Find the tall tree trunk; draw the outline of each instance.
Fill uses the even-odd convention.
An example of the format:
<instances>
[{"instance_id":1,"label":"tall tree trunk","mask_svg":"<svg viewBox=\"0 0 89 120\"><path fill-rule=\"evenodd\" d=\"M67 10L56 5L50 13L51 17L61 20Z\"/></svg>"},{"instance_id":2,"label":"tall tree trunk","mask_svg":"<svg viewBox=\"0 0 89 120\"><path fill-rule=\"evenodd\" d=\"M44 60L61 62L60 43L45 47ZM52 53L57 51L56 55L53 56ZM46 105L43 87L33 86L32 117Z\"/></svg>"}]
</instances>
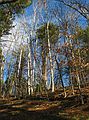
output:
<instances>
[{"instance_id":1,"label":"tall tree trunk","mask_svg":"<svg viewBox=\"0 0 89 120\"><path fill-rule=\"evenodd\" d=\"M79 74L78 71L79 69L77 68L76 61L75 61L75 55L73 51L73 48L72 48L72 43L70 44L70 47L71 47L72 58L74 59L74 63L76 68L75 71L76 70L77 83L78 83L79 94L80 93L80 99L81 99L81 103L84 104L83 96L82 96L81 85L80 85L80 78L79 78ZM78 52L79 52L79 48L78 48ZM80 61L80 58L79 58L79 61ZM79 56L80 57L80 56Z\"/></svg>"},{"instance_id":2,"label":"tall tree trunk","mask_svg":"<svg viewBox=\"0 0 89 120\"><path fill-rule=\"evenodd\" d=\"M18 78L17 87L18 85L17 90L18 88L17 92L18 90L18 95L16 96L20 97L21 93L20 94L21 90L21 82L20 84L21 80L20 82L21 77L20 79L21 66L22 53L23 52L21 47L19 60L18 69L18 73L17 80Z\"/></svg>"},{"instance_id":3,"label":"tall tree trunk","mask_svg":"<svg viewBox=\"0 0 89 120\"><path fill-rule=\"evenodd\" d=\"M3 62L2 57L3 59L2 49L0 47L0 98L2 94L2 86L3 74Z\"/></svg>"},{"instance_id":4,"label":"tall tree trunk","mask_svg":"<svg viewBox=\"0 0 89 120\"><path fill-rule=\"evenodd\" d=\"M32 64L31 51L31 40L29 44L28 42L28 94L31 95L33 94L33 68Z\"/></svg>"},{"instance_id":5,"label":"tall tree trunk","mask_svg":"<svg viewBox=\"0 0 89 120\"><path fill-rule=\"evenodd\" d=\"M0 65L0 98L2 94L2 65Z\"/></svg>"},{"instance_id":6,"label":"tall tree trunk","mask_svg":"<svg viewBox=\"0 0 89 120\"><path fill-rule=\"evenodd\" d=\"M46 59L47 61L47 54L45 53L43 47L42 50L42 79L45 86L47 79L47 66L46 61L47 63Z\"/></svg>"},{"instance_id":7,"label":"tall tree trunk","mask_svg":"<svg viewBox=\"0 0 89 120\"><path fill-rule=\"evenodd\" d=\"M70 70L69 73L70 71L69 76L71 87L73 96L75 94L74 91L73 78L71 75L72 70L71 69L72 68L69 68Z\"/></svg>"},{"instance_id":8,"label":"tall tree trunk","mask_svg":"<svg viewBox=\"0 0 89 120\"><path fill-rule=\"evenodd\" d=\"M77 73L77 77L78 87L80 95L81 103L84 104L83 96L82 93L80 84L80 80L78 72Z\"/></svg>"},{"instance_id":9,"label":"tall tree trunk","mask_svg":"<svg viewBox=\"0 0 89 120\"><path fill-rule=\"evenodd\" d=\"M50 42L49 29L49 20L47 23L47 29L48 41L48 46L49 54L50 66L51 78L51 89L53 93L54 91L54 74L53 67L52 60L51 47Z\"/></svg>"},{"instance_id":10,"label":"tall tree trunk","mask_svg":"<svg viewBox=\"0 0 89 120\"><path fill-rule=\"evenodd\" d=\"M59 67L59 64L56 58L55 58L57 66L59 73L59 75L63 89L64 93L64 98L68 97L67 96L66 91L62 77L62 70L60 69L63 69Z\"/></svg>"}]
</instances>

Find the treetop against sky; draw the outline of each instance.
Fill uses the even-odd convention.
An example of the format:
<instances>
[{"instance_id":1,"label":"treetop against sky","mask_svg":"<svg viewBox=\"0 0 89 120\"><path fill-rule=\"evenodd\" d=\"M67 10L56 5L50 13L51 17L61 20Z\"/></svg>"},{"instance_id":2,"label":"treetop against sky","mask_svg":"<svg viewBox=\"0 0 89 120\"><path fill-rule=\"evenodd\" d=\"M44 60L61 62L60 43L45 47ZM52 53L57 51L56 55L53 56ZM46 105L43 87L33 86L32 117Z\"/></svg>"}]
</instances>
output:
<instances>
[{"instance_id":1,"label":"treetop against sky","mask_svg":"<svg viewBox=\"0 0 89 120\"><path fill-rule=\"evenodd\" d=\"M47 22L47 17L45 13L46 9L44 7L43 1L39 0L38 1L42 3L42 4L37 5L39 4L38 3L37 1L38 0L33 0L32 4L25 8L25 12L24 10L23 14L15 15L15 21L14 19L13 23L15 27L11 29L10 28L10 33L12 34L4 36L3 37L2 39L8 40L8 42L2 44L3 46L4 44L4 48L3 50L7 56L8 56L9 52L7 51L14 50L12 49L18 46L18 48L21 44L22 41L23 43L27 42L27 37L25 33L23 28L24 28L26 24L29 26L29 32L31 27L31 30L34 30L34 25L37 27L35 28L39 27L46 22ZM47 0L47 14L50 16L48 16L50 21L55 23L59 25L59 21L55 21L56 17L53 17L52 19L53 14L52 16L53 9L55 11L57 7L61 8L58 10L63 10L60 17L62 17L62 19L60 18L62 21L63 17L67 17L68 19L72 18L70 16L73 11L72 17L74 15L74 16L77 15L73 13L76 13L74 12L75 10L69 7L66 7L63 3L59 3L60 0L59 1L57 0ZM76 11L79 17L77 22L78 22L80 26L85 27L83 26L87 25L86 18L83 17L85 16L82 16ZM9 42L9 41L13 40L12 41L13 42ZM59 12L61 11L57 11L55 12ZM13 41L15 39L17 40ZM10 59L7 60L10 61ZM77 18L76 16L75 18ZM6 54L7 52L8 54Z\"/></svg>"},{"instance_id":2,"label":"treetop against sky","mask_svg":"<svg viewBox=\"0 0 89 120\"><path fill-rule=\"evenodd\" d=\"M42 7L44 7L41 3L41 7L40 5L41 8L38 8L38 4L37 0L34 0L31 5L26 8L25 9L24 14L19 16L16 16L14 22L13 23L15 27L10 31L10 33L14 33L12 32L17 31L15 29L19 28L15 26L17 26L23 23L20 23L24 21L25 23L26 21L29 25L30 26L34 25L33 24L33 20L36 16L36 20L39 21L38 24L43 22L44 24L45 18L43 17L47 17L43 15L45 15L43 10L44 8ZM50 15L50 11L52 10L56 10L54 9L59 6L60 8L60 4L59 1L61 0L57 1L59 0L51 0L53 1L47 0L48 2L48 8L49 12L48 10L48 15ZM81 26L84 27L84 25L88 24L86 23L86 19L85 18L81 16L78 21ZM3 39L10 39L8 41L12 38L13 38L13 34L11 35L12 34L8 35L5 37L4 35ZM61 6L61 8L64 9L64 13L62 14L67 14L67 12L66 12L68 8L64 7L62 3ZM55 18L50 18L50 19L52 23L52 19L55 23ZM12 42L7 42L7 46L11 44L10 43ZM39 2L43 3L41 1L39 0ZM23 21L22 20L23 18Z\"/></svg>"}]
</instances>

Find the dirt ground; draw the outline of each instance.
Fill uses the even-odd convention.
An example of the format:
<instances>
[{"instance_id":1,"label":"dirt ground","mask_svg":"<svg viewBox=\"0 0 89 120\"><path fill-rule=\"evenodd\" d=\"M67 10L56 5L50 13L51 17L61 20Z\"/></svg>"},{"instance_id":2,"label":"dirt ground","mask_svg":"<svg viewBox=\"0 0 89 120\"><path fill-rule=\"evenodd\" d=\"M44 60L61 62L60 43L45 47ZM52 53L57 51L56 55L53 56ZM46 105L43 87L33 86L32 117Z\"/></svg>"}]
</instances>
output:
<instances>
[{"instance_id":1,"label":"dirt ground","mask_svg":"<svg viewBox=\"0 0 89 120\"><path fill-rule=\"evenodd\" d=\"M7 99L2 99L1 97L0 102L0 120L89 120L89 104L87 103L83 105L80 105L80 104L76 102L75 104L74 101L76 100L72 99L67 99L60 101L55 101L39 100L27 100L21 99L23 100L18 100L11 98L9 100Z\"/></svg>"}]
</instances>

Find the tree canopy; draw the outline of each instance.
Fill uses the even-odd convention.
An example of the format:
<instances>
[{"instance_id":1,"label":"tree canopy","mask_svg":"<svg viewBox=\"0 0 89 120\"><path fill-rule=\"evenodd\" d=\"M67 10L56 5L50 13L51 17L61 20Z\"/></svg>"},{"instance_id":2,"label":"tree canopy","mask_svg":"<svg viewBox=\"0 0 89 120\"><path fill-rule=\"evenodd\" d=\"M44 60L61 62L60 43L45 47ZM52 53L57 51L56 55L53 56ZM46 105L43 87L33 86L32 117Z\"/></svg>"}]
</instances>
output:
<instances>
[{"instance_id":1,"label":"tree canopy","mask_svg":"<svg viewBox=\"0 0 89 120\"><path fill-rule=\"evenodd\" d=\"M23 13L24 8L28 7L31 3L33 1L29 0L27 1L25 0L1 0L0 3L0 37L3 35L8 34L11 27L12 27L13 19L15 18L15 14L19 14Z\"/></svg>"}]
</instances>

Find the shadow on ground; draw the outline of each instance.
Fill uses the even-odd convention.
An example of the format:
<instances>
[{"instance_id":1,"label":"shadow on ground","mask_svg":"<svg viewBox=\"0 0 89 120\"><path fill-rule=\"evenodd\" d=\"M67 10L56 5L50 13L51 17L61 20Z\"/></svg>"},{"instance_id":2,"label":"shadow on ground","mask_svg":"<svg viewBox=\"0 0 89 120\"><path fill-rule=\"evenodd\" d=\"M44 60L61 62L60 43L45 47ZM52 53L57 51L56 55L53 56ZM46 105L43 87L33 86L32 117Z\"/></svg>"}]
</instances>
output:
<instances>
[{"instance_id":1,"label":"shadow on ground","mask_svg":"<svg viewBox=\"0 0 89 120\"><path fill-rule=\"evenodd\" d=\"M32 106L30 103L29 105L22 101L23 102L19 102L15 104L16 103L12 104L7 104L6 102L6 104L2 102L0 102L0 120L66 120L68 119L64 116L62 116L58 114L59 112L59 107L57 106L45 109L46 110L31 110L31 109L29 110L28 108L32 107L33 104L33 108L35 104L36 105L37 103L32 104ZM13 107L16 105L23 105L19 107L19 106L17 107L19 108Z\"/></svg>"}]
</instances>

